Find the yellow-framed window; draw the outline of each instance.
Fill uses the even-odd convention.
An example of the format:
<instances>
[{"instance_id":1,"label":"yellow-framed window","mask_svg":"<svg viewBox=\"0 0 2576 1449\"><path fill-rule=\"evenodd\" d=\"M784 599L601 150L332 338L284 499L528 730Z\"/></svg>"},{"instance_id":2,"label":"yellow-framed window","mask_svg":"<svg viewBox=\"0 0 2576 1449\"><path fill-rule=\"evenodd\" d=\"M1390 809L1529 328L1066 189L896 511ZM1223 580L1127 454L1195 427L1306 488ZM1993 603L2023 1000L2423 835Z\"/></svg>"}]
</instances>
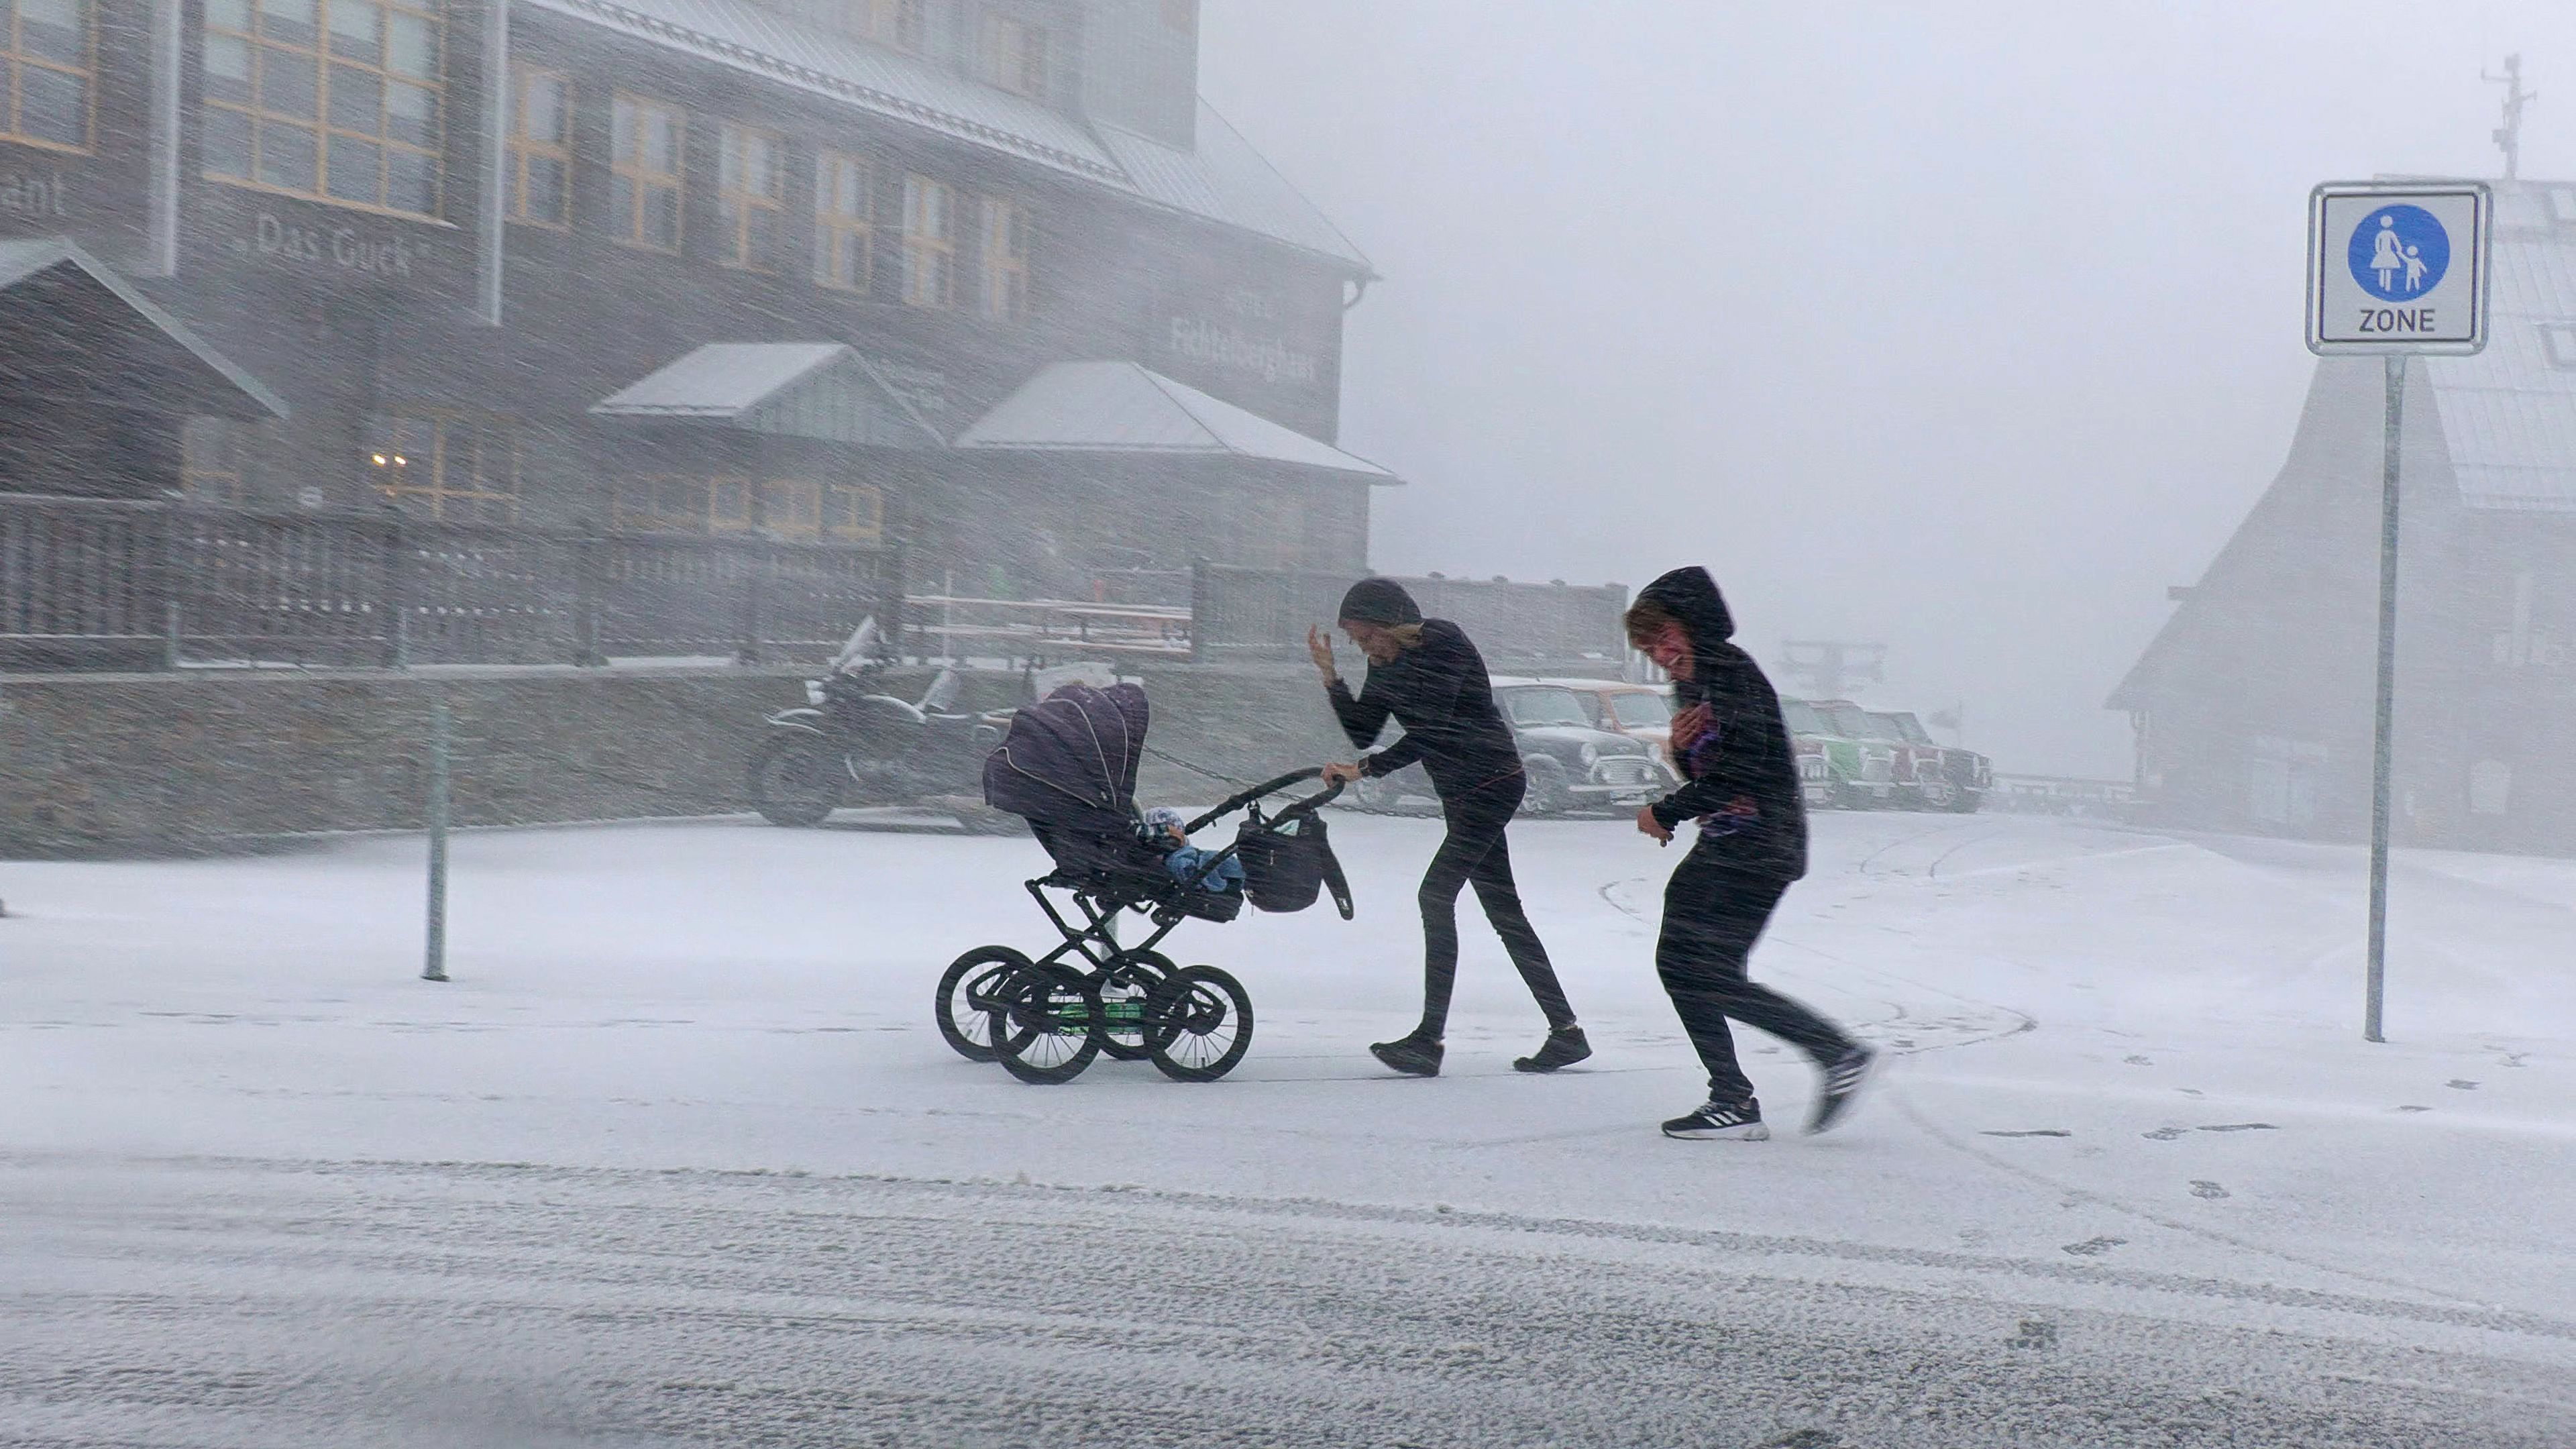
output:
<instances>
[{"instance_id":1,"label":"yellow-framed window","mask_svg":"<svg viewBox=\"0 0 2576 1449\"><path fill-rule=\"evenodd\" d=\"M87 151L93 141L96 84L96 23L93 0L0 0L0 139L52 149Z\"/></svg>"},{"instance_id":2,"label":"yellow-framed window","mask_svg":"<svg viewBox=\"0 0 2576 1449\"><path fill-rule=\"evenodd\" d=\"M513 66L508 137L509 194L507 216L514 221L560 229L570 226L572 161L571 142L573 86L564 73L530 67Z\"/></svg>"},{"instance_id":3,"label":"yellow-framed window","mask_svg":"<svg viewBox=\"0 0 2576 1449\"><path fill-rule=\"evenodd\" d=\"M612 180L611 209L613 236L619 243L666 253L679 253L683 239L682 191L685 171L685 115L678 107L619 91L612 101Z\"/></svg>"},{"instance_id":4,"label":"yellow-framed window","mask_svg":"<svg viewBox=\"0 0 2576 1449\"><path fill-rule=\"evenodd\" d=\"M826 150L817 155L815 281L828 288L866 293L873 287L874 168L866 159L846 153Z\"/></svg>"},{"instance_id":5,"label":"yellow-framed window","mask_svg":"<svg viewBox=\"0 0 2576 1449\"><path fill-rule=\"evenodd\" d=\"M993 321L1017 322L1027 315L1029 296L1030 219L1026 205L1005 197L987 196L981 199L980 258L982 275L981 304L984 315Z\"/></svg>"},{"instance_id":6,"label":"yellow-framed window","mask_svg":"<svg viewBox=\"0 0 2576 1449\"><path fill-rule=\"evenodd\" d=\"M904 269L904 301L916 307L944 309L952 305L954 258L954 190L947 184L914 172L905 177L903 229Z\"/></svg>"},{"instance_id":7,"label":"yellow-framed window","mask_svg":"<svg viewBox=\"0 0 2576 1449\"><path fill-rule=\"evenodd\" d=\"M202 169L215 180L407 215L436 216L440 206L443 111L442 22L432 0L207 0L203 50L206 104L202 119Z\"/></svg>"},{"instance_id":8,"label":"yellow-framed window","mask_svg":"<svg viewBox=\"0 0 2576 1449\"><path fill-rule=\"evenodd\" d=\"M367 449L361 463L368 482L390 500L434 519L455 522L508 523L515 521L520 497L521 452L515 423L504 417L443 411L378 415L371 418Z\"/></svg>"},{"instance_id":9,"label":"yellow-framed window","mask_svg":"<svg viewBox=\"0 0 2576 1449\"><path fill-rule=\"evenodd\" d=\"M880 540L884 533L884 507L882 491L870 485L828 484L821 490L820 535L829 541L862 542Z\"/></svg>"},{"instance_id":10,"label":"yellow-framed window","mask_svg":"<svg viewBox=\"0 0 2576 1449\"><path fill-rule=\"evenodd\" d=\"M1033 99L1045 100L1049 93L1050 36L1045 28L999 14L986 14L983 36L985 78L993 85Z\"/></svg>"},{"instance_id":11,"label":"yellow-framed window","mask_svg":"<svg viewBox=\"0 0 2576 1449\"><path fill-rule=\"evenodd\" d=\"M783 212L784 184L784 145L777 134L729 122L722 124L717 184L720 214L727 236L726 264L757 271L771 271L775 266Z\"/></svg>"},{"instance_id":12,"label":"yellow-framed window","mask_svg":"<svg viewBox=\"0 0 2576 1449\"><path fill-rule=\"evenodd\" d=\"M762 482L764 526L780 538L809 541L820 538L822 530L822 485L812 481L793 479L773 479Z\"/></svg>"},{"instance_id":13,"label":"yellow-framed window","mask_svg":"<svg viewBox=\"0 0 2576 1449\"><path fill-rule=\"evenodd\" d=\"M863 0L868 6L868 34L878 42L909 53L918 53L924 48L927 36L925 0Z\"/></svg>"}]
</instances>

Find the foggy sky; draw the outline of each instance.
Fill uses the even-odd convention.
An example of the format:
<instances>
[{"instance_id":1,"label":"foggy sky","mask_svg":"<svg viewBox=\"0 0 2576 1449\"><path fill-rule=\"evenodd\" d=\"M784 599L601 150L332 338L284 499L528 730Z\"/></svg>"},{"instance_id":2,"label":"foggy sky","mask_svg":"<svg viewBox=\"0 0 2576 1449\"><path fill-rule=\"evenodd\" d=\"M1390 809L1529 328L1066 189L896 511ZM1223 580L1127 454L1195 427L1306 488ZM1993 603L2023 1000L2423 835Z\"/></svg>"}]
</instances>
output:
<instances>
[{"instance_id":1,"label":"foggy sky","mask_svg":"<svg viewBox=\"0 0 2576 1449\"><path fill-rule=\"evenodd\" d=\"M1872 701L1930 711L1965 699L1969 740L2009 771L2128 776L2129 724L2100 705L2169 612L2165 587L2194 581L2282 462L2313 365L2301 342L2305 194L2315 182L2397 171L2496 176L2499 89L2479 76L2519 49L2536 101L2524 127L2523 176L2576 177L2576 7L2543 4L1763 5L1674 0L1206 0L1201 91L1343 227L1387 276L1349 317L1342 444L1411 480L1378 494L1372 563L1383 569L1639 583L1675 563L1708 562L1730 596L1747 646L1771 663L1784 636L1861 638L1893 645L1890 682Z\"/></svg>"}]
</instances>

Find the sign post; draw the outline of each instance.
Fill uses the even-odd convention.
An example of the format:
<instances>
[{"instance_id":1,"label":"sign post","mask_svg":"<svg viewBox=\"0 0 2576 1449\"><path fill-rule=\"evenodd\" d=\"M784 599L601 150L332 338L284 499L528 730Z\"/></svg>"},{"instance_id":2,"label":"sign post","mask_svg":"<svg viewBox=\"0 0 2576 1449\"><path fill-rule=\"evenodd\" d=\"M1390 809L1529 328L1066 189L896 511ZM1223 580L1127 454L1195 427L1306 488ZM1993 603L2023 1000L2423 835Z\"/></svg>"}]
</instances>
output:
<instances>
[{"instance_id":1,"label":"sign post","mask_svg":"<svg viewBox=\"0 0 2576 1449\"><path fill-rule=\"evenodd\" d=\"M2491 271L2492 194L2482 182L2323 183L2311 192L2306 302L2308 348L2319 355L2381 354L2385 368L2381 534L2364 1037L2368 1042L2382 1042L2392 777L2392 748L2403 403L2412 355L2473 355L2486 345Z\"/></svg>"}]
</instances>

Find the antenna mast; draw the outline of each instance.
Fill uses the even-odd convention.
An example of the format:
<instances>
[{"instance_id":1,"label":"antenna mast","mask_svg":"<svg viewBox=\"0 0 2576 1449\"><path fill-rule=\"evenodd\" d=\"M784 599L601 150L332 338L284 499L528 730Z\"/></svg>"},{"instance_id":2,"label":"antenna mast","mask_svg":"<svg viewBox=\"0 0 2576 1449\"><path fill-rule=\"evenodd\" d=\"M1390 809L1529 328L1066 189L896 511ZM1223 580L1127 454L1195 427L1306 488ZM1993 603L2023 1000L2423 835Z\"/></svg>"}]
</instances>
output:
<instances>
[{"instance_id":1,"label":"antenna mast","mask_svg":"<svg viewBox=\"0 0 2576 1449\"><path fill-rule=\"evenodd\" d=\"M2503 179L2514 180L2518 173L2519 140L2524 108L2538 93L2524 91L2521 84L2521 60L2518 53L2505 57L2502 75L2487 74L2482 70L2482 80L2505 84L2507 91L2503 104L2503 123L2490 134L2504 156Z\"/></svg>"}]
</instances>

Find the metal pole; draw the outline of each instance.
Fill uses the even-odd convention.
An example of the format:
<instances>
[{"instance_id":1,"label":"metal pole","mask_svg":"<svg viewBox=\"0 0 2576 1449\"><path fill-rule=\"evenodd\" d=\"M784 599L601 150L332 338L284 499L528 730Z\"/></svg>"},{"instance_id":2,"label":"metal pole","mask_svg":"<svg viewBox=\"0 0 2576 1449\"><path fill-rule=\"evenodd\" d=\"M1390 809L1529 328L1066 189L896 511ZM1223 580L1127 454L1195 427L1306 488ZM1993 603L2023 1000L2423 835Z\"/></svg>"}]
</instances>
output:
<instances>
[{"instance_id":1,"label":"metal pole","mask_svg":"<svg viewBox=\"0 0 2576 1449\"><path fill-rule=\"evenodd\" d=\"M2385 358L2386 393L2384 423L2383 493L2370 872L2365 1041L2383 1043L2382 1021L2392 780L2392 734L2400 501L2400 461L2402 414L2408 357L2393 353Z\"/></svg>"},{"instance_id":2,"label":"metal pole","mask_svg":"<svg viewBox=\"0 0 2576 1449\"><path fill-rule=\"evenodd\" d=\"M432 701L431 767L427 811L429 845L426 956L422 979L442 983L449 980L444 966L446 926L447 839L449 816L449 712L443 697Z\"/></svg>"}]
</instances>

